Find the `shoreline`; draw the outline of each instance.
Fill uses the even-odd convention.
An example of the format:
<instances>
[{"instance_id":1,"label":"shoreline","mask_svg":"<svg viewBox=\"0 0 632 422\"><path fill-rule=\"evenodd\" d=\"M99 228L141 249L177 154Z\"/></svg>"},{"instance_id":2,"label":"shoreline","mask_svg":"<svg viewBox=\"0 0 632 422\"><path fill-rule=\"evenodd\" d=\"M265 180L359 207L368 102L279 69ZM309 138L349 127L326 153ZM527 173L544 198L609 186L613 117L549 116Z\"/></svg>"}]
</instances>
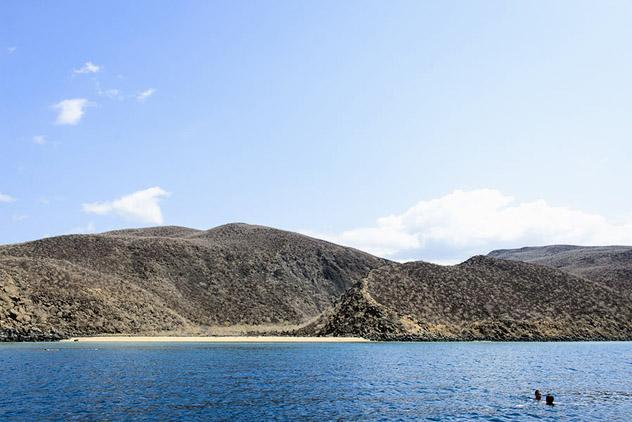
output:
<instances>
[{"instance_id":1,"label":"shoreline","mask_svg":"<svg viewBox=\"0 0 632 422\"><path fill-rule=\"evenodd\" d=\"M370 340L359 337L312 337L256 336L94 336L90 337L74 337L67 339L60 340L60 342L87 343L100 343L109 342L113 343L122 342L138 342L151 343L155 342L176 343L359 343L370 342Z\"/></svg>"}]
</instances>

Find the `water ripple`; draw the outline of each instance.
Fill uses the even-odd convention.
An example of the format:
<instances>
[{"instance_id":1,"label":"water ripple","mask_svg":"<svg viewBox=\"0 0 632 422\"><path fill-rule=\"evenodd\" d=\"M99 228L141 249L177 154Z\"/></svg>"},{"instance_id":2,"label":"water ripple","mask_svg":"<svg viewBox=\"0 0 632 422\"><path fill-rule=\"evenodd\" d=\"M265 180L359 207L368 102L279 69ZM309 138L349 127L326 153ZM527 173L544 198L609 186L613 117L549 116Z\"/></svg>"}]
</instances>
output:
<instances>
[{"instance_id":1,"label":"water ripple","mask_svg":"<svg viewBox=\"0 0 632 422\"><path fill-rule=\"evenodd\" d=\"M102 344L97 347L77 344L0 345L0 365L3 374L0 386L0 419L17 420L335 420L472 420L495 421L526 420L628 420L632 412L632 343L373 343L367 344ZM555 394L557 405L552 407L530 399L534 388Z\"/></svg>"}]
</instances>

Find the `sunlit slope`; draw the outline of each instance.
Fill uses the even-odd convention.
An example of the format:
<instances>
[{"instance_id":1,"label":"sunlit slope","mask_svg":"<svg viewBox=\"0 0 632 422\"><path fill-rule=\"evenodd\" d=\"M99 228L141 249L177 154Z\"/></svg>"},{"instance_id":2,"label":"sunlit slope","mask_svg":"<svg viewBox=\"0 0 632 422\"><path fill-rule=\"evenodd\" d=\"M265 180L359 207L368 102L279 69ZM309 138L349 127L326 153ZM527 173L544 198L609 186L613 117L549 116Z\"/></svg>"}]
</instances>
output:
<instances>
[{"instance_id":1,"label":"sunlit slope","mask_svg":"<svg viewBox=\"0 0 632 422\"><path fill-rule=\"evenodd\" d=\"M305 329L320 335L358 335L378 339L489 340L579 340L632 339L632 302L612 288L544 266L477 256L459 265L449 267L420 262L387 265L373 271L345 295L332 310Z\"/></svg>"},{"instance_id":2,"label":"sunlit slope","mask_svg":"<svg viewBox=\"0 0 632 422\"><path fill-rule=\"evenodd\" d=\"M275 324L300 324L316 317L325 310L356 281L386 261L365 253L294 233L253 225L231 224L204 231L175 227L165 227L119 231L96 235L71 235L0 247L0 336L30 338L105 333L132 333L182 329L191 327Z\"/></svg>"}]
</instances>

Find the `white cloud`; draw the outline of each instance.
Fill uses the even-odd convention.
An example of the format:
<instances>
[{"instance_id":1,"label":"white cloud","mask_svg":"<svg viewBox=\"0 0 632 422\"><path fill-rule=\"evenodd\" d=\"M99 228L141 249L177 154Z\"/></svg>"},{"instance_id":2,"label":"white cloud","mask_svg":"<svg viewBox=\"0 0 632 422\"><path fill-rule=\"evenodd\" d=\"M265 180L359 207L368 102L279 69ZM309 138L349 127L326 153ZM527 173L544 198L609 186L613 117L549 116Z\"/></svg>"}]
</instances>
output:
<instances>
[{"instance_id":1,"label":"white cloud","mask_svg":"<svg viewBox=\"0 0 632 422\"><path fill-rule=\"evenodd\" d=\"M0 193L0 202L8 203L11 202L15 202L16 199L11 196L6 194Z\"/></svg>"},{"instance_id":2,"label":"white cloud","mask_svg":"<svg viewBox=\"0 0 632 422\"><path fill-rule=\"evenodd\" d=\"M151 88L149 89L148 89L139 93L136 98L139 102L143 102L148 98L153 95L156 91L155 89Z\"/></svg>"},{"instance_id":3,"label":"white cloud","mask_svg":"<svg viewBox=\"0 0 632 422\"><path fill-rule=\"evenodd\" d=\"M28 217L28 215L22 214L14 214L12 217L12 221L16 222L20 222L26 220Z\"/></svg>"},{"instance_id":4,"label":"white cloud","mask_svg":"<svg viewBox=\"0 0 632 422\"><path fill-rule=\"evenodd\" d=\"M59 112L56 119L56 124L65 125L76 125L80 121L84 114L87 106L91 105L86 98L78 98L74 99L69 99L63 100L53 106L53 108Z\"/></svg>"},{"instance_id":5,"label":"white cloud","mask_svg":"<svg viewBox=\"0 0 632 422\"><path fill-rule=\"evenodd\" d=\"M8 55L9 54L10 54L14 53L17 49L17 47L15 46L11 46L7 48Z\"/></svg>"},{"instance_id":6,"label":"white cloud","mask_svg":"<svg viewBox=\"0 0 632 422\"><path fill-rule=\"evenodd\" d=\"M38 145L42 145L46 144L47 141L45 136L41 135L37 135L32 138L33 142L34 143Z\"/></svg>"},{"instance_id":7,"label":"white cloud","mask_svg":"<svg viewBox=\"0 0 632 422\"><path fill-rule=\"evenodd\" d=\"M353 229L335 234L321 234L305 232L310 235L357 248L385 257L396 258L416 256L420 259L449 262L500 247L516 247L530 245L557 244L601 245L606 244L632 244L632 223L617 224L600 215L569 208L550 205L542 199L530 202L519 203L514 198L492 189L479 189L470 191L457 190L440 198L422 201L402 213L381 218L371 227Z\"/></svg>"},{"instance_id":8,"label":"white cloud","mask_svg":"<svg viewBox=\"0 0 632 422\"><path fill-rule=\"evenodd\" d=\"M139 221L144 223L159 224L163 224L163 216L159 204L159 200L171 194L159 187L153 187L132 193L112 201L89 203L82 204L83 211L87 213L92 213L100 215L115 214L131 220Z\"/></svg>"},{"instance_id":9,"label":"white cloud","mask_svg":"<svg viewBox=\"0 0 632 422\"><path fill-rule=\"evenodd\" d=\"M74 75L75 74L86 74L95 73L99 72L100 68L100 66L88 61L83 66L78 69L73 70Z\"/></svg>"}]
</instances>

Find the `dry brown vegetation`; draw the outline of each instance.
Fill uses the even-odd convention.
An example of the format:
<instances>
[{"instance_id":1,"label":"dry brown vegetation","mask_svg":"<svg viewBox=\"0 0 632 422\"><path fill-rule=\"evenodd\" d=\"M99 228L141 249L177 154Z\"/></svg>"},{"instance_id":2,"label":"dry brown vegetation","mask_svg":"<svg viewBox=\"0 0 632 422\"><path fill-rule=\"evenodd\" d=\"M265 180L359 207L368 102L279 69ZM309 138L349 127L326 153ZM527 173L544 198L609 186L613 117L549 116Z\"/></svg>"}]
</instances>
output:
<instances>
[{"instance_id":1,"label":"dry brown vegetation","mask_svg":"<svg viewBox=\"0 0 632 422\"><path fill-rule=\"evenodd\" d=\"M204 231L175 227L124 230L95 235L71 235L0 247L0 341L52 339L99 334L192 335L263 334L357 336L387 340L527 340L632 339L632 303L626 277L610 280L579 277L544 266L477 256L459 265L447 267L421 262L397 264L354 250L286 231L243 224L231 224ZM595 264L625 260L627 251L616 250L591 261Z\"/></svg>"},{"instance_id":2,"label":"dry brown vegetation","mask_svg":"<svg viewBox=\"0 0 632 422\"><path fill-rule=\"evenodd\" d=\"M421 262L387 265L373 271L338 303L333 310L308 328L320 335L363 335L374 339L429 340L581 340L632 339L632 303L612 288L556 270L536 265L477 256L459 265L447 267ZM388 322L375 323L377 315Z\"/></svg>"},{"instance_id":3,"label":"dry brown vegetation","mask_svg":"<svg viewBox=\"0 0 632 422\"><path fill-rule=\"evenodd\" d=\"M289 232L243 224L231 224L206 231L169 227L117 231L98 235L71 235L0 247L0 339L37 339L108 333L203 332L218 331L216 327L252 326L255 332L258 326L291 326L312 320L325 310L356 281L386 261L359 251Z\"/></svg>"},{"instance_id":4,"label":"dry brown vegetation","mask_svg":"<svg viewBox=\"0 0 632 422\"><path fill-rule=\"evenodd\" d=\"M629 296L632 292L632 247L626 246L609 246L589 247L565 245L551 245L553 246L535 247L492 251L488 256L504 259L528 262L560 269L564 271L590 280L599 282L617 290L622 294Z\"/></svg>"}]
</instances>

